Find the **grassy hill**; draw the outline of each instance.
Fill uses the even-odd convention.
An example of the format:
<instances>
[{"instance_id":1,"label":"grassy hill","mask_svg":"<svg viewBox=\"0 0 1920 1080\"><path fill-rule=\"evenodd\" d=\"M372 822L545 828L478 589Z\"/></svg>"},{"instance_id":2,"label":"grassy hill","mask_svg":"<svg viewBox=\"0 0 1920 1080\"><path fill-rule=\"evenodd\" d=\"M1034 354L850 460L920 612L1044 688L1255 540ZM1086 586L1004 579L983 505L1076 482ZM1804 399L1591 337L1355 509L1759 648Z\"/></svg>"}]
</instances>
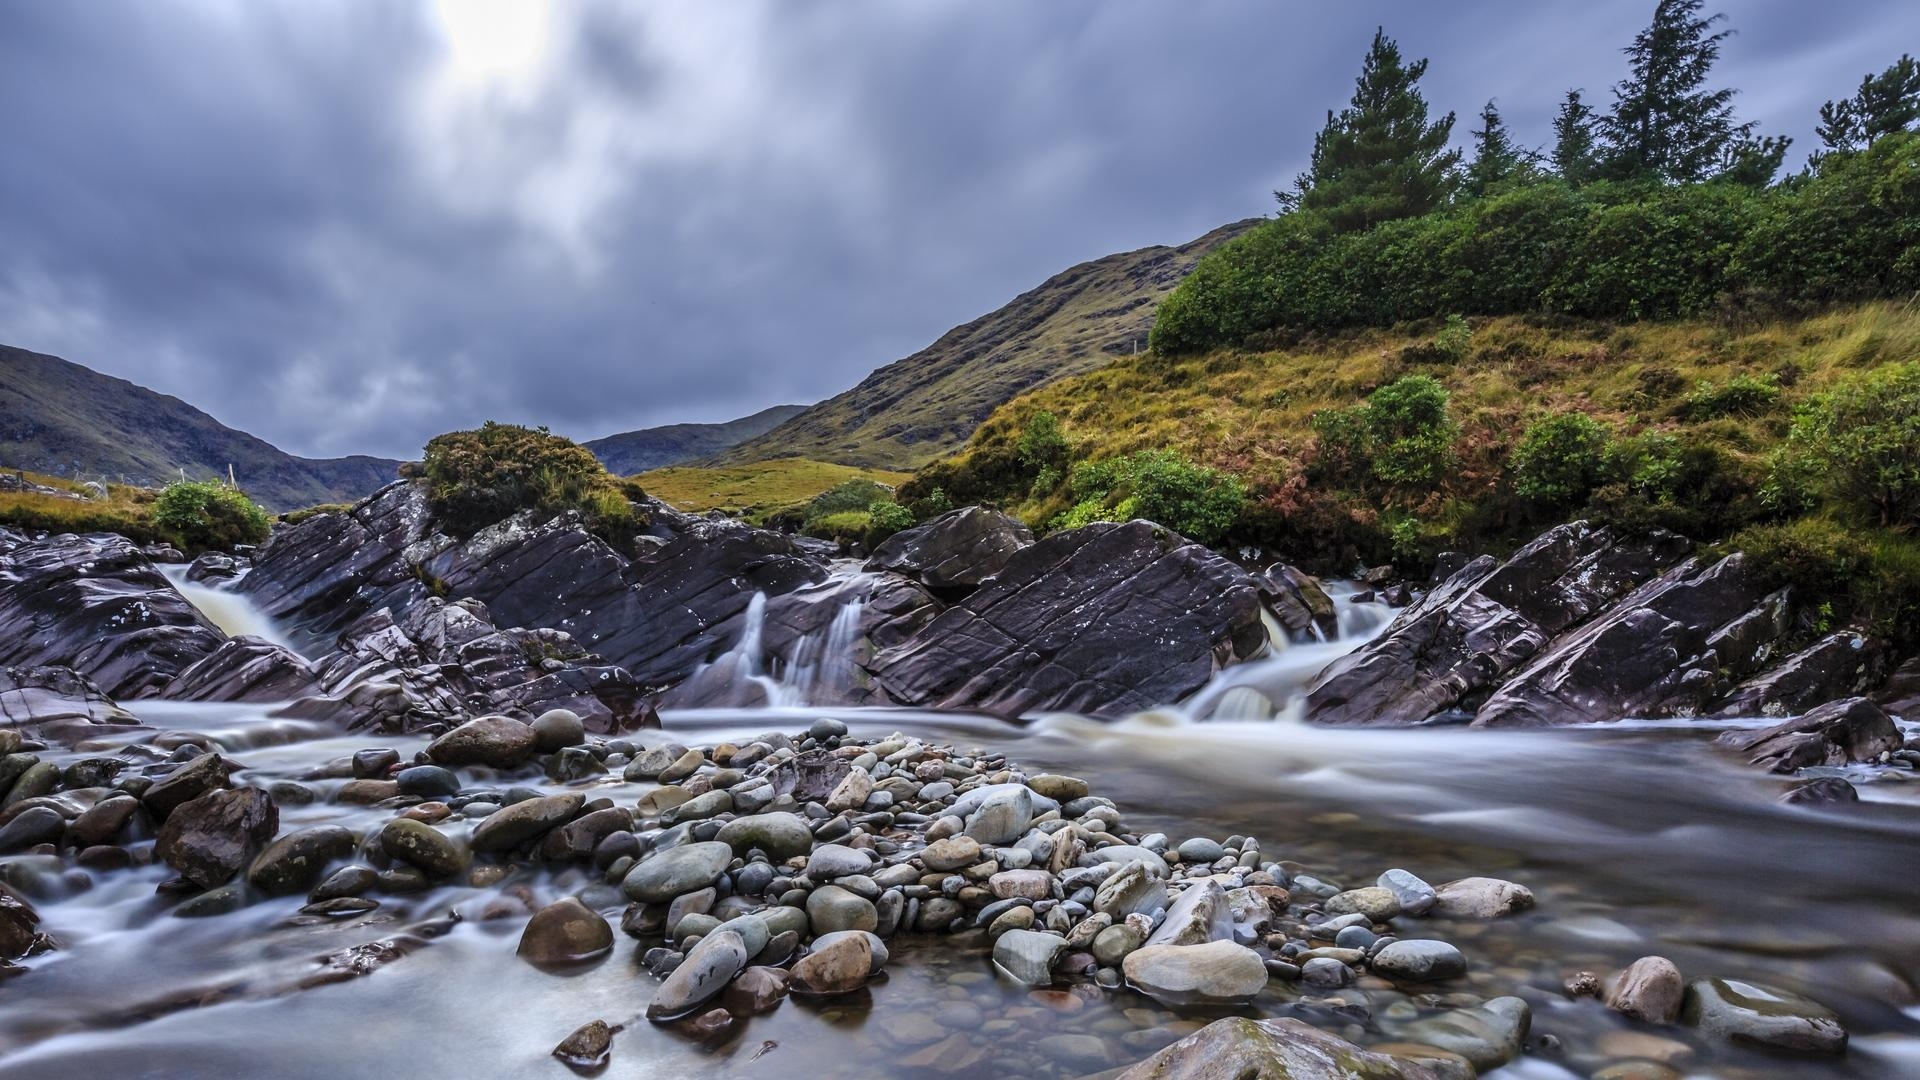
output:
<instances>
[{"instance_id":1,"label":"grassy hill","mask_svg":"<svg viewBox=\"0 0 1920 1080\"><path fill-rule=\"evenodd\" d=\"M663 468L640 474L636 479L646 491L679 509L697 513L716 509L758 520L770 512L801 504L834 487L852 480L869 480L892 487L906 481L912 474L788 458L736 466L680 466Z\"/></svg>"},{"instance_id":2,"label":"grassy hill","mask_svg":"<svg viewBox=\"0 0 1920 1080\"><path fill-rule=\"evenodd\" d=\"M360 498L393 479L398 461L365 456L310 460L287 454L263 440L224 425L183 401L59 358L0 345L0 465L82 480L102 479L119 484L155 486L179 479L182 469L193 479L225 477L230 465L243 488L264 506L278 510Z\"/></svg>"},{"instance_id":3,"label":"grassy hill","mask_svg":"<svg viewBox=\"0 0 1920 1080\"><path fill-rule=\"evenodd\" d=\"M715 456L712 463L731 466L788 456L879 469L913 469L957 448L995 408L1021 392L1094 369L1145 348L1157 306L1204 254L1254 225L1244 220L1177 247L1157 246L1098 259L1066 270L996 311L949 331L928 348L873 372L852 389L808 409L765 434Z\"/></svg>"},{"instance_id":4,"label":"grassy hill","mask_svg":"<svg viewBox=\"0 0 1920 1080\"><path fill-rule=\"evenodd\" d=\"M695 423L668 425L622 433L583 443L612 473L623 477L714 455L770 430L809 408L801 405L780 405L730 422L705 424Z\"/></svg>"}]
</instances>

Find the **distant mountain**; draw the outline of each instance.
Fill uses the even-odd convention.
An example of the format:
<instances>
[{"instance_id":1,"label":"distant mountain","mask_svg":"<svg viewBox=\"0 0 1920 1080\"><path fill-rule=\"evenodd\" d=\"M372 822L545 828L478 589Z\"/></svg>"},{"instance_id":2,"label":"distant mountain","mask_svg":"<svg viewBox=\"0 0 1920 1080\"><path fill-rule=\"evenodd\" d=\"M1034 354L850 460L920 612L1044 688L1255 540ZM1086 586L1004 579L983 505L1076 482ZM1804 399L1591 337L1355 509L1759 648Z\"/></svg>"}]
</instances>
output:
<instances>
[{"instance_id":1,"label":"distant mountain","mask_svg":"<svg viewBox=\"0 0 1920 1080\"><path fill-rule=\"evenodd\" d=\"M617 434L582 444L596 455L606 468L617 475L631 475L720 453L746 440L763 434L808 409L800 405L781 405L726 423L701 424L691 423L649 428Z\"/></svg>"},{"instance_id":2,"label":"distant mountain","mask_svg":"<svg viewBox=\"0 0 1920 1080\"><path fill-rule=\"evenodd\" d=\"M852 389L809 408L769 432L713 456L711 463L733 465L791 457L876 468L911 470L959 447L999 405L1026 391L1104 366L1115 358L1143 350L1159 303L1191 270L1199 257L1258 223L1256 219L1224 226L1180 247L1155 246L1086 262L1059 274L1000 309L946 333L930 347L877 370Z\"/></svg>"},{"instance_id":3,"label":"distant mountain","mask_svg":"<svg viewBox=\"0 0 1920 1080\"><path fill-rule=\"evenodd\" d=\"M394 479L398 461L366 456L314 460L293 456L252 435L231 428L178 399L56 357L0 345L0 465L61 476L155 486L180 478L182 468L190 478L226 477L230 465L241 486L262 505L277 510L358 499Z\"/></svg>"}]
</instances>

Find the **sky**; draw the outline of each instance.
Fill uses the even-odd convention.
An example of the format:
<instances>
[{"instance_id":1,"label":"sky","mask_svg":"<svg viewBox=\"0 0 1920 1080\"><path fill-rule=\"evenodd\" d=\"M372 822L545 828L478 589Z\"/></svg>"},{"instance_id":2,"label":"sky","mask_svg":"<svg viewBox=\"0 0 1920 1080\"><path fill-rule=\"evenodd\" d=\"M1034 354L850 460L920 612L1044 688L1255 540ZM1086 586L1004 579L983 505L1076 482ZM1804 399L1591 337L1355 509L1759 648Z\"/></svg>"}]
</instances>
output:
<instances>
[{"instance_id":1,"label":"sky","mask_svg":"<svg viewBox=\"0 0 1920 1080\"><path fill-rule=\"evenodd\" d=\"M1604 106L1625 68L1619 50L1651 16L1652 0L1298 3L1275 0L1002 0L539 2L532 0L92 0L82 3L0 0L0 342L54 354L171 394L297 454L414 457L430 435L490 419L536 424L582 439L662 423L727 420L774 404L818 401L1075 263L1112 252L1191 239L1222 223L1273 211L1272 193L1299 172L1328 109L1343 105L1376 24L1432 65L1422 86L1438 112L1458 112L1458 140L1491 97L1525 144L1547 145L1552 111L1570 86ZM1920 5L1907 0L1723 0L1732 29L1717 78L1739 88L1738 115L1796 140L1790 164L1812 148L1816 108L1920 43Z\"/></svg>"}]
</instances>

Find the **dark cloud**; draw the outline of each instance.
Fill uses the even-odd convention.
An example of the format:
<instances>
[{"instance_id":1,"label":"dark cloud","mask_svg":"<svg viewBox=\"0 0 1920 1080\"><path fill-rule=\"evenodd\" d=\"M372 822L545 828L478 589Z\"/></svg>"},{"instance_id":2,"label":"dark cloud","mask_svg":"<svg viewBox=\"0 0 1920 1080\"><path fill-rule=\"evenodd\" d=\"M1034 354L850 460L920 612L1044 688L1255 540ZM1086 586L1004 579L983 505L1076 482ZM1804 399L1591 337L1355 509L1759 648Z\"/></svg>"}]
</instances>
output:
<instances>
[{"instance_id":1,"label":"dark cloud","mask_svg":"<svg viewBox=\"0 0 1920 1080\"><path fill-rule=\"evenodd\" d=\"M1571 85L1603 104L1651 3L1282 5L1255 1L557 4L452 0L437 4L98 0L0 5L0 341L49 351L182 397L296 452L412 454L429 434L492 417L545 424L584 437L679 419L726 419L774 403L822 398L1075 261L1150 243L1183 241L1229 219L1261 213L1298 168L1326 110L1342 103L1372 27L1384 23L1411 54L1430 56L1429 97L1466 119L1493 96L1526 140L1544 144L1552 108ZM1920 27L1910 0L1844 0L1814 8L1794 0L1727 0L1734 29L1720 74L1742 91L1741 115L1810 146L1815 106L1891 60Z\"/></svg>"}]
</instances>

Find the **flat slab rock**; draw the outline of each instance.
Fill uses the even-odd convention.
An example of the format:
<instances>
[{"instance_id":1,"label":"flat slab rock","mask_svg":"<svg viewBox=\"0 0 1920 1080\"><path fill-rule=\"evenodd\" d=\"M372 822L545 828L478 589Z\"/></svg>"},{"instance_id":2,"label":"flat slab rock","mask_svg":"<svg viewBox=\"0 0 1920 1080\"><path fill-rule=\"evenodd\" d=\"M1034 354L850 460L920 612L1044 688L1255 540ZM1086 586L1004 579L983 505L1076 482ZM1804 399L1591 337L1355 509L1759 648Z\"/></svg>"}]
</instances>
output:
<instances>
[{"instance_id":1,"label":"flat slab rock","mask_svg":"<svg viewBox=\"0 0 1920 1080\"><path fill-rule=\"evenodd\" d=\"M1435 1072L1417 1062L1372 1052L1294 1019L1256 1020L1235 1017L1216 1021L1119 1074L1116 1080L1437 1080Z\"/></svg>"},{"instance_id":2,"label":"flat slab rock","mask_svg":"<svg viewBox=\"0 0 1920 1080\"><path fill-rule=\"evenodd\" d=\"M1266 645L1257 591L1246 573L1220 555L1147 521L1096 524L1055 534L1015 553L999 574L903 644L877 654L868 667L882 691L895 702L950 708L973 708L1014 714L1050 710L1070 710L1095 715L1119 715L1177 701L1196 690L1223 665L1252 656Z\"/></svg>"}]
</instances>

